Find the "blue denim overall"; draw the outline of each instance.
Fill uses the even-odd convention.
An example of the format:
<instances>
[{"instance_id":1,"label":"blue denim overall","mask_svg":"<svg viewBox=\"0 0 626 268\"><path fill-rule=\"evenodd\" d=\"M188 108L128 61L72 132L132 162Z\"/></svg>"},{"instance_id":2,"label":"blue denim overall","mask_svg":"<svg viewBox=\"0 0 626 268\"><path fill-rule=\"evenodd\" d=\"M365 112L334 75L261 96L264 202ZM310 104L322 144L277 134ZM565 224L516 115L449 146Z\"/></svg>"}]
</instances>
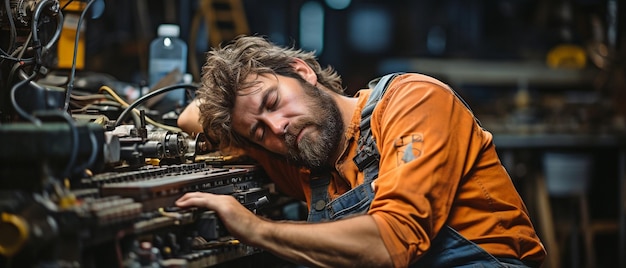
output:
<instances>
[{"instance_id":1,"label":"blue denim overall","mask_svg":"<svg viewBox=\"0 0 626 268\"><path fill-rule=\"evenodd\" d=\"M519 260L515 259L496 258L472 242L468 240L446 224L431 242L431 246L425 255L409 267L445 268L454 267L487 267L510 268L522 268L531 267L535 266L531 264L526 264ZM308 217L308 222L315 222L333 220L337 220L350 215L357 215L367 213L370 204L374 196L374 193L370 185L372 180L367 180L362 184L347 192L334 200L329 201L327 188L329 183L330 176L318 176L311 179L312 200L310 210Z\"/></svg>"},{"instance_id":2,"label":"blue denim overall","mask_svg":"<svg viewBox=\"0 0 626 268\"><path fill-rule=\"evenodd\" d=\"M353 160L357 166L364 174L364 182L358 186L331 201L328 195L328 187L330 180L330 173L312 173L310 182L311 192L311 204L309 209L308 222L316 222L337 220L352 215L366 214L374 197L374 192L371 184L378 176L378 170L379 154L374 140L371 134L369 126L370 115L379 99L383 94L387 84L396 74L383 77L378 82L362 112L361 133L357 154ZM446 224L431 242L431 248L416 262L409 267L447 268L452 267L490 267L513 268L532 267L532 264L526 264L517 259L497 258L485 251L477 245L467 239Z\"/></svg>"}]
</instances>

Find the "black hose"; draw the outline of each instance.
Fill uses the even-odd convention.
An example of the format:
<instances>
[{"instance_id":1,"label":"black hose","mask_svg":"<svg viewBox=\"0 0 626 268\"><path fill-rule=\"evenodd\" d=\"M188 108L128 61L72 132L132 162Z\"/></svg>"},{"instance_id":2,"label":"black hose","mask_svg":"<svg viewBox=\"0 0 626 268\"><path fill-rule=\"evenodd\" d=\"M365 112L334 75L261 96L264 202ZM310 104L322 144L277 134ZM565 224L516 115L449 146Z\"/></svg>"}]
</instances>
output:
<instances>
[{"instance_id":1,"label":"black hose","mask_svg":"<svg viewBox=\"0 0 626 268\"><path fill-rule=\"evenodd\" d=\"M32 75L21 81L15 84L12 88L10 92L10 99L13 107L18 114L25 119L26 119L36 125L41 125L41 121L37 118L29 114L21 108L17 102L15 94L18 89L22 86L27 83L30 83L35 76L36 76L37 72L34 72Z\"/></svg>"},{"instance_id":2,"label":"black hose","mask_svg":"<svg viewBox=\"0 0 626 268\"><path fill-rule=\"evenodd\" d=\"M130 112L139 105L145 101L155 96L171 91L178 89L193 89L193 90L197 89L197 86L193 84L177 84L158 89L151 92L143 96L135 101L127 107L122 112L118 117L115 123L116 127L120 125L126 118Z\"/></svg>"},{"instance_id":3,"label":"black hose","mask_svg":"<svg viewBox=\"0 0 626 268\"><path fill-rule=\"evenodd\" d=\"M65 101L63 109L64 111L68 111L70 100L71 91L73 90L73 85L75 77L76 69L76 65L77 53L79 41L80 30L84 17L87 12L89 8L96 0L90 0L87 4L84 9L81 13L77 26L74 45L73 58L70 77L68 83L66 91Z\"/></svg>"}]
</instances>

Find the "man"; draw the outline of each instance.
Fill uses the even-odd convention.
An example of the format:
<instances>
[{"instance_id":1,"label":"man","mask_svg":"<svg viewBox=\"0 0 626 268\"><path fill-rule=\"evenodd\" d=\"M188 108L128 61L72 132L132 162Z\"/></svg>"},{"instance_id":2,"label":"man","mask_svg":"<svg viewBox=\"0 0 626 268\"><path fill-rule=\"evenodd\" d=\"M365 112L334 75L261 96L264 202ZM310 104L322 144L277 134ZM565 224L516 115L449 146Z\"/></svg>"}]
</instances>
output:
<instances>
[{"instance_id":1,"label":"man","mask_svg":"<svg viewBox=\"0 0 626 268\"><path fill-rule=\"evenodd\" d=\"M175 202L180 207L200 206L216 211L230 233L245 243L267 250L288 260L310 266L333 267L454 267L477 264L487 267L539 267L545 256L545 251L533 228L526 209L496 153L491 134L480 127L472 113L447 85L430 77L418 74L401 74L394 78L372 112L370 122L371 136L379 153L378 164L374 166L379 176L366 176L353 160L361 132L361 113L372 90L362 90L353 97L344 96L340 78L332 68L321 68L313 54L292 48L279 47L260 37L242 36L224 47L210 52L203 68L202 86L195 101L181 115L178 125L190 132L204 132L228 146L241 148L258 161L282 192L307 201L310 209L309 220L319 223L272 222L254 215L230 196L205 193L188 193Z\"/></svg>"}]
</instances>

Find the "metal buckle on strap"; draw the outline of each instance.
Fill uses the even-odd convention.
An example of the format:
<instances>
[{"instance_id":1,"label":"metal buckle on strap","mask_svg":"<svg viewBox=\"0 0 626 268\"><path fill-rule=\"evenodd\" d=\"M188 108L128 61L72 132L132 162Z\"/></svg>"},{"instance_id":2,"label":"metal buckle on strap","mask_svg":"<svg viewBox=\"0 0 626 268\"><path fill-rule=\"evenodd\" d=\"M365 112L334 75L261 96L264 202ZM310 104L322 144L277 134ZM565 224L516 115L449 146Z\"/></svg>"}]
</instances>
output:
<instances>
[{"instance_id":1,"label":"metal buckle on strap","mask_svg":"<svg viewBox=\"0 0 626 268\"><path fill-rule=\"evenodd\" d=\"M376 148L376 144L372 138L368 138L365 144L359 146L358 152L353 159L360 172L362 171L374 163L378 164L380 159L379 154ZM360 140L359 144L364 144Z\"/></svg>"}]
</instances>

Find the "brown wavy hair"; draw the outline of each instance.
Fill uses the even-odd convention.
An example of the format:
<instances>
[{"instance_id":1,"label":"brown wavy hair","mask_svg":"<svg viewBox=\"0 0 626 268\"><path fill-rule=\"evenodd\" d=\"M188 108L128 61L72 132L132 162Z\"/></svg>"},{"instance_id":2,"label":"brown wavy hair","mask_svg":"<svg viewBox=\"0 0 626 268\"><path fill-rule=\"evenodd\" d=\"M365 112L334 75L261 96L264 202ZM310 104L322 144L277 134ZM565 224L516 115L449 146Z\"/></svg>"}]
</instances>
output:
<instances>
[{"instance_id":1,"label":"brown wavy hair","mask_svg":"<svg viewBox=\"0 0 626 268\"><path fill-rule=\"evenodd\" d=\"M317 76L318 83L329 89L344 95L341 78L331 66L321 67L313 52L308 52L292 47L281 47L274 44L264 37L256 36L239 36L224 46L219 47L208 52L207 59L202 68L202 84L196 95L199 101L200 119L205 134L212 139L219 141L222 147L243 147L253 144L242 136L237 134L231 127L232 115L236 97L241 94L241 90L253 86L256 82L244 81L248 76L265 74L286 76L294 78L304 83L304 79L294 71L291 65L296 57L308 64Z\"/></svg>"}]
</instances>

